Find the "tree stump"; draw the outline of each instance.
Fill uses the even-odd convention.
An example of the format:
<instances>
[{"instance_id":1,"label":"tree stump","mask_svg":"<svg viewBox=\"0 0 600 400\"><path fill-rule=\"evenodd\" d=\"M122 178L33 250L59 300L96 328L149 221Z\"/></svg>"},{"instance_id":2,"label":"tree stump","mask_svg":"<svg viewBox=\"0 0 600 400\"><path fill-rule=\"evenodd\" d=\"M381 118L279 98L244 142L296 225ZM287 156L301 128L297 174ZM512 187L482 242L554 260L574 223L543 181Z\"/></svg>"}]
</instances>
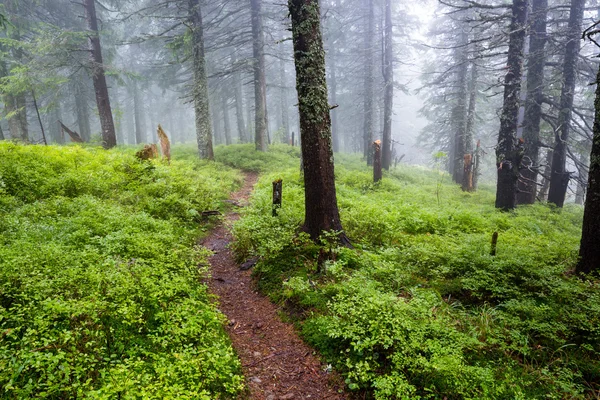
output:
<instances>
[{"instance_id":1,"label":"tree stump","mask_svg":"<svg viewBox=\"0 0 600 400\"><path fill-rule=\"evenodd\" d=\"M382 161L381 142L382 141L378 140L373 143L374 156L373 163L373 174L375 183L379 182L382 178Z\"/></svg>"},{"instance_id":2,"label":"tree stump","mask_svg":"<svg viewBox=\"0 0 600 400\"><path fill-rule=\"evenodd\" d=\"M272 214L273 216L277 216L277 209L281 208L282 200L282 181L283 180L279 179L275 181L273 181L273 195Z\"/></svg>"}]
</instances>

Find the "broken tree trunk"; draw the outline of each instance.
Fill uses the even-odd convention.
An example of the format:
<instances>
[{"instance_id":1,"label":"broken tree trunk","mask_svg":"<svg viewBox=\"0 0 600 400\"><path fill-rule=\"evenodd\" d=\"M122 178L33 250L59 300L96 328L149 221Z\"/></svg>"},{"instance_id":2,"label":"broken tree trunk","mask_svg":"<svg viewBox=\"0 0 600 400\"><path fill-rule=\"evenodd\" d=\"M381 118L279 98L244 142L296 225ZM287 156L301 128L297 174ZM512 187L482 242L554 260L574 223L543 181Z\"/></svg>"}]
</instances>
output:
<instances>
[{"instance_id":1,"label":"broken tree trunk","mask_svg":"<svg viewBox=\"0 0 600 400\"><path fill-rule=\"evenodd\" d=\"M62 131L63 137L65 132L70 136L72 141L78 143L83 143L84 141L80 135L76 132L70 129L66 126L59 120L59 123Z\"/></svg>"},{"instance_id":2,"label":"broken tree trunk","mask_svg":"<svg viewBox=\"0 0 600 400\"><path fill-rule=\"evenodd\" d=\"M462 190L470 192L473 191L473 154L465 154L463 158L463 167L464 165L462 180Z\"/></svg>"},{"instance_id":3,"label":"broken tree trunk","mask_svg":"<svg viewBox=\"0 0 600 400\"><path fill-rule=\"evenodd\" d=\"M382 141L378 140L373 143L373 171L374 183L379 182L382 178L382 161L381 142Z\"/></svg>"}]
</instances>

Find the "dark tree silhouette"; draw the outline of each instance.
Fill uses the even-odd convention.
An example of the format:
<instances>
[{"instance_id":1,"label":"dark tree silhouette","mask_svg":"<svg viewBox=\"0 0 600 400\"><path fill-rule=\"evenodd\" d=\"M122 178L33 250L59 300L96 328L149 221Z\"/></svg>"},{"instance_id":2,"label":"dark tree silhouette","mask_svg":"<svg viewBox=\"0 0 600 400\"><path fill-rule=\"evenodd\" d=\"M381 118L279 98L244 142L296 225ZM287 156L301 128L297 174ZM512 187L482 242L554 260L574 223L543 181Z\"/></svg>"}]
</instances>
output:
<instances>
[{"instance_id":1,"label":"dark tree silhouette","mask_svg":"<svg viewBox=\"0 0 600 400\"><path fill-rule=\"evenodd\" d=\"M588 274L592 272L600 270L600 247L598 244L597 236L600 229L600 84L597 84L595 102L595 116L593 128L593 138L588 179L588 187L584 212L581 244L580 249L580 259L575 270L581 274ZM600 68L597 77L596 83L600 82Z\"/></svg>"},{"instance_id":2,"label":"dark tree silhouette","mask_svg":"<svg viewBox=\"0 0 600 400\"><path fill-rule=\"evenodd\" d=\"M519 98L522 74L523 55L526 32L525 26L527 15L527 0L513 0L508 53L507 60L507 71L504 86L504 100L502 112L500 119L500 128L496 153L496 161L498 180L495 207L506 210L516 208L517 192L517 186L522 155L522 149L516 138L518 112L519 108Z\"/></svg>"}]
</instances>

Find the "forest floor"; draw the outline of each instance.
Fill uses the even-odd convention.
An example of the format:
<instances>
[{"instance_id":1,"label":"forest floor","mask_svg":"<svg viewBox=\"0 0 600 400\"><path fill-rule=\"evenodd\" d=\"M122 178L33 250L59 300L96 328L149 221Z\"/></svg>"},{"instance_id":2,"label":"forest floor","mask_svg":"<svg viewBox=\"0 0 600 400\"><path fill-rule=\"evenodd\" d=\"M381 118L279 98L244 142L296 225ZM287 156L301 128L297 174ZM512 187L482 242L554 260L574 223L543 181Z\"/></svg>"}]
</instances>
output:
<instances>
[{"instance_id":1,"label":"forest floor","mask_svg":"<svg viewBox=\"0 0 600 400\"><path fill-rule=\"evenodd\" d=\"M241 271L232 252L228 247L233 238L228 227L240 217L237 213L231 212L226 215L223 223L216 227L208 237L203 240L202 244L215 253L210 259L212 277L209 285L211 290L219 299L219 308L228 318L227 332L241 361L249 392L239 397L260 400L313 399L346 399L340 378L334 374L327 372L325 367L319 360L312 349L299 338L292 324L280 320L278 307L255 289L250 271ZM259 176L255 173L246 173L243 187L239 191L232 194L230 201L236 206L243 207L246 203Z\"/></svg>"}]
</instances>

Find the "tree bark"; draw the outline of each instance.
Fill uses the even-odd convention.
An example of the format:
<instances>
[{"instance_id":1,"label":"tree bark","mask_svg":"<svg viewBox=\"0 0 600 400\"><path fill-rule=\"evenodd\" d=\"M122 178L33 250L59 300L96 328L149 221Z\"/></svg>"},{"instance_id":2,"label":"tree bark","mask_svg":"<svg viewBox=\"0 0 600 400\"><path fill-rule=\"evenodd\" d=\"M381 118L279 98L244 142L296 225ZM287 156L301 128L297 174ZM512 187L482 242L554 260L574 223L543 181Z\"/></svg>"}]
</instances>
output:
<instances>
[{"instance_id":1,"label":"tree bark","mask_svg":"<svg viewBox=\"0 0 600 400\"><path fill-rule=\"evenodd\" d=\"M384 50L384 58L383 69L385 90L384 91L384 121L382 147L382 168L389 170L391 163L392 117L394 88L393 85L393 48L392 25L392 8L391 4L392 0L385 0L385 27Z\"/></svg>"},{"instance_id":2,"label":"tree bark","mask_svg":"<svg viewBox=\"0 0 600 400\"><path fill-rule=\"evenodd\" d=\"M382 163L381 146L381 142L378 140L372 143L373 151L373 174L375 183L381 181L382 177Z\"/></svg>"},{"instance_id":3,"label":"tree bark","mask_svg":"<svg viewBox=\"0 0 600 400\"><path fill-rule=\"evenodd\" d=\"M579 167L579 178L577 186L576 194L575 203L579 205L584 205L585 198L587 189L587 183L589 178L589 174L583 166L588 165L590 161L588 154L584 154L585 150L579 155L579 163L581 164ZM589 148L590 144L586 139L585 148Z\"/></svg>"},{"instance_id":4,"label":"tree bark","mask_svg":"<svg viewBox=\"0 0 600 400\"><path fill-rule=\"evenodd\" d=\"M522 69L524 46L526 31L525 27L527 16L527 0L513 0L508 53L507 60L507 72L505 77L504 100L500 121L500 128L496 153L496 162L498 179L495 206L504 210L515 209L517 202L517 186L522 155L522 148L516 138L518 112L519 108L519 98L522 75Z\"/></svg>"},{"instance_id":5,"label":"tree bark","mask_svg":"<svg viewBox=\"0 0 600 400\"><path fill-rule=\"evenodd\" d=\"M251 4L252 25L253 51L254 84L255 92L255 142L256 150L263 151L267 151L267 112L266 89L264 46L264 40L262 22L262 0L250 0Z\"/></svg>"},{"instance_id":6,"label":"tree bark","mask_svg":"<svg viewBox=\"0 0 600 400\"><path fill-rule=\"evenodd\" d=\"M567 41L565 52L563 68L563 83L561 93L559 114L558 115L558 129L556 133L555 144L553 155L550 185L548 197L548 202L552 203L561 208L564 204L566 193L570 178L570 174L566 169L566 162L572 110L577 74L577 63L579 54L584 10L585 6L585 0L572 0L571 2Z\"/></svg>"},{"instance_id":7,"label":"tree bark","mask_svg":"<svg viewBox=\"0 0 600 400\"><path fill-rule=\"evenodd\" d=\"M116 146L116 138L115 129L104 68L99 34L96 13L95 0L84 0L85 17L88 27L91 32L89 38L91 69L102 133L102 146L106 149Z\"/></svg>"},{"instance_id":8,"label":"tree bark","mask_svg":"<svg viewBox=\"0 0 600 400\"><path fill-rule=\"evenodd\" d=\"M547 39L547 24L548 0L533 0L532 7L532 22L530 30L530 38L527 75L527 93L525 105L525 114L523 126L524 151L523 166L517 199L519 204L533 204L536 198L537 190L536 184L539 172L539 158L540 126L542 112L541 108L543 100L545 53L545 46Z\"/></svg>"},{"instance_id":9,"label":"tree bark","mask_svg":"<svg viewBox=\"0 0 600 400\"><path fill-rule=\"evenodd\" d=\"M332 231L342 231L336 196L333 155L331 139L331 123L327 92L325 65L325 57L320 26L320 9L318 0L289 0L288 4L291 17L296 71L296 84L298 95L301 132L301 144L304 169L305 203L305 217L304 228L313 240L317 241L323 232ZM342 232L339 237L342 243L349 244L347 237Z\"/></svg>"},{"instance_id":10,"label":"tree bark","mask_svg":"<svg viewBox=\"0 0 600 400\"><path fill-rule=\"evenodd\" d=\"M367 0L368 16L367 28L365 34L365 38L364 49L365 53L364 74L364 114L363 143L364 155L368 165L372 165L373 156L372 152L373 132L373 99L374 95L373 58L373 49L375 21L373 0Z\"/></svg>"},{"instance_id":11,"label":"tree bark","mask_svg":"<svg viewBox=\"0 0 600 400\"><path fill-rule=\"evenodd\" d=\"M199 0L189 0L190 23L190 27L192 35L194 81L194 85L192 93L194 101L196 133L199 158L203 159L214 160L212 140L211 122L209 106L208 87L208 81L206 71L206 65L204 45L203 28L202 18Z\"/></svg>"},{"instance_id":12,"label":"tree bark","mask_svg":"<svg viewBox=\"0 0 600 400\"><path fill-rule=\"evenodd\" d=\"M582 236L579 254L580 258L575 271L580 274L588 274L600 270L600 247L598 244L597 236L600 231L600 84L596 86L595 109L595 118L593 128L593 140L590 161L588 187L584 210ZM599 70L596 83L600 82L600 68Z\"/></svg>"}]
</instances>

